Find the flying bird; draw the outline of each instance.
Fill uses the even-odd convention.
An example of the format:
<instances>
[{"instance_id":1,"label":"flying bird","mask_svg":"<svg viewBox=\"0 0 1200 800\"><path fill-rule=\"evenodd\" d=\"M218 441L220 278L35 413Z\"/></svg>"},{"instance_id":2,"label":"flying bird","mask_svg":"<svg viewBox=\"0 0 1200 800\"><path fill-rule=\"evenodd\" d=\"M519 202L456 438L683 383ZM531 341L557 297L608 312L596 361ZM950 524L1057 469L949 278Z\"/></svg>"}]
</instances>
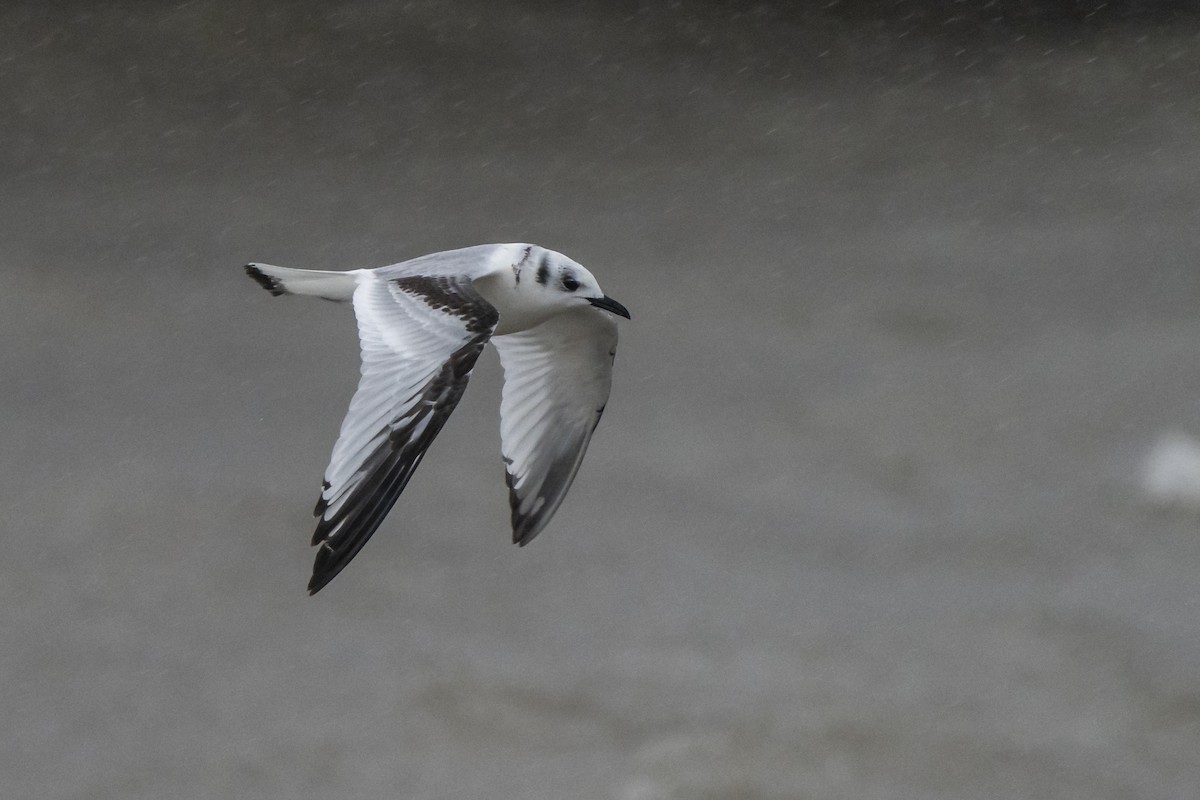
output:
<instances>
[{"instance_id":1,"label":"flying bird","mask_svg":"<svg viewBox=\"0 0 1200 800\"><path fill-rule=\"evenodd\" d=\"M380 526L462 396L478 356L488 341L496 346L504 372L501 406L501 447L510 499L513 542L524 547L547 525L571 485L608 398L618 335L613 314L629 319L626 307L604 294L592 273L565 255L533 244L491 244L435 253L385 267L347 271L302 270L252 262L245 267L247 274L273 295L308 295L353 303L361 347L361 377L336 441L313 515L319 518L311 543L318 548L308 592L315 595L351 561Z\"/></svg>"}]
</instances>

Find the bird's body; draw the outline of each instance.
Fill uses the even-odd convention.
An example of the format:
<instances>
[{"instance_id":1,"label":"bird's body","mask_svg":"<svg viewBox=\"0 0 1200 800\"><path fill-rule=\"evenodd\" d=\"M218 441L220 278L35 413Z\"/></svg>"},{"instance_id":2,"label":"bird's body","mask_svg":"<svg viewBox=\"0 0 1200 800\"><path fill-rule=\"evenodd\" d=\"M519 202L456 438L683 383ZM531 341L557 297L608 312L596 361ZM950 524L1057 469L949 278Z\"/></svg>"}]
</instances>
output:
<instances>
[{"instance_id":1,"label":"bird's body","mask_svg":"<svg viewBox=\"0 0 1200 800\"><path fill-rule=\"evenodd\" d=\"M604 295L591 273L562 254L529 244L497 244L436 253L390 266L341 272L301 270L250 263L245 271L273 295L304 294L353 303L362 351L362 377L336 441L314 514L320 518L312 542L319 547L309 591L316 593L352 559L380 525L462 395L478 355L489 340L497 347L505 375L501 409L502 448L509 487L514 541L524 546L544 528L571 484L608 397L617 337L616 324L605 310L629 318L624 307Z\"/></svg>"}]
</instances>

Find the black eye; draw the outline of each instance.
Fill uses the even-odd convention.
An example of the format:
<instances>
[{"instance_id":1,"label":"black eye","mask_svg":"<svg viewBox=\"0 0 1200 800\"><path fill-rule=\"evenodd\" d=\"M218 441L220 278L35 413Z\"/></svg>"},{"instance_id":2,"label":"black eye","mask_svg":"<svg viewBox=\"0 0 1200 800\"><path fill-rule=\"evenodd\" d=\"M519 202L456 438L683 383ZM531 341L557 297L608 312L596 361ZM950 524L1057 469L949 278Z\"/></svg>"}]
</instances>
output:
<instances>
[{"instance_id":1,"label":"black eye","mask_svg":"<svg viewBox=\"0 0 1200 800\"><path fill-rule=\"evenodd\" d=\"M565 290L569 292L573 292L577 290L580 285L573 275L568 274L562 278L562 285Z\"/></svg>"}]
</instances>

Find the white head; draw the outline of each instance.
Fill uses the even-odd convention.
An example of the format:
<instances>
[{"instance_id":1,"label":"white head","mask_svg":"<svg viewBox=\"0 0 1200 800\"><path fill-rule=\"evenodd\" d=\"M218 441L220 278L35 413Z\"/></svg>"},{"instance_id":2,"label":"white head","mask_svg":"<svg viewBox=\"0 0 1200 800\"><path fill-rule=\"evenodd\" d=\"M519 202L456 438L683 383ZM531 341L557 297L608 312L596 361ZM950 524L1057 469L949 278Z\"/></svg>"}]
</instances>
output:
<instances>
[{"instance_id":1,"label":"white head","mask_svg":"<svg viewBox=\"0 0 1200 800\"><path fill-rule=\"evenodd\" d=\"M575 307L583 301L629 319L629 313L623 306L605 295L596 278L584 267L577 262L558 252L538 247L530 247L528 260L523 271L532 272L533 282L550 302ZM529 262L533 262L534 269L528 270Z\"/></svg>"},{"instance_id":2,"label":"white head","mask_svg":"<svg viewBox=\"0 0 1200 800\"><path fill-rule=\"evenodd\" d=\"M541 321L557 313L589 304L629 319L629 312L623 305L605 295L595 277L579 263L560 253L535 245L513 245L505 261L512 271L502 270L505 297L489 297L501 313L501 327L510 330L523 328ZM509 321L505 325L506 312Z\"/></svg>"}]
</instances>

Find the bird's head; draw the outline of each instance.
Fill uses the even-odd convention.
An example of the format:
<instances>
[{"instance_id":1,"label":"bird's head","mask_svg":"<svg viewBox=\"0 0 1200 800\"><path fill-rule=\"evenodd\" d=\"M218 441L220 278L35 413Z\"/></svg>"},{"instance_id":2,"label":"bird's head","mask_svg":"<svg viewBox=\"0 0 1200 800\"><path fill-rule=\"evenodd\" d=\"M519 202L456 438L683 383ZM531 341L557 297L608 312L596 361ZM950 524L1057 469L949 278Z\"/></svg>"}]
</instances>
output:
<instances>
[{"instance_id":1,"label":"bird's head","mask_svg":"<svg viewBox=\"0 0 1200 800\"><path fill-rule=\"evenodd\" d=\"M583 266L562 254L554 251L544 250L535 260L533 272L533 281L542 297L542 301L566 308L575 307L583 302L629 319L629 311L620 303L604 294L596 278Z\"/></svg>"}]
</instances>

